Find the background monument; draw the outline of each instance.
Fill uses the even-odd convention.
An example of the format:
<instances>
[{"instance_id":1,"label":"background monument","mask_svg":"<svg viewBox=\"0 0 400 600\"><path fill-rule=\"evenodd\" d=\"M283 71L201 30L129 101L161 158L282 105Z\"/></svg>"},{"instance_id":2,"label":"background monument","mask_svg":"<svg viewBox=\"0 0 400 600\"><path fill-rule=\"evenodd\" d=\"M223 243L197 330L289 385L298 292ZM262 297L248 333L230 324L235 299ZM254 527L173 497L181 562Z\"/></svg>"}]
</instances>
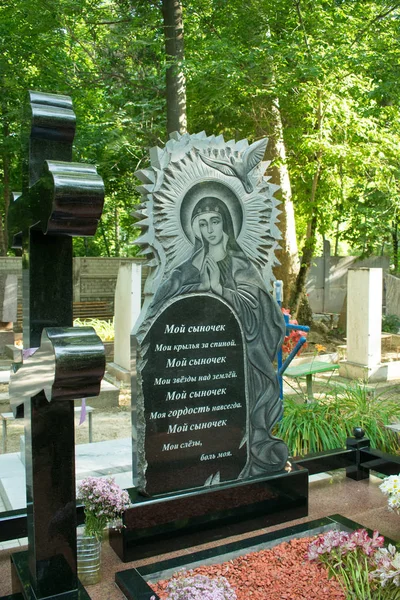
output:
<instances>
[{"instance_id":1,"label":"background monument","mask_svg":"<svg viewBox=\"0 0 400 600\"><path fill-rule=\"evenodd\" d=\"M141 301L141 283L142 269L140 264L129 263L125 263L120 266L115 290L114 311L114 358L113 362L108 364L108 373L112 375L117 379L129 385L131 377L131 331L140 313Z\"/></svg>"}]
</instances>

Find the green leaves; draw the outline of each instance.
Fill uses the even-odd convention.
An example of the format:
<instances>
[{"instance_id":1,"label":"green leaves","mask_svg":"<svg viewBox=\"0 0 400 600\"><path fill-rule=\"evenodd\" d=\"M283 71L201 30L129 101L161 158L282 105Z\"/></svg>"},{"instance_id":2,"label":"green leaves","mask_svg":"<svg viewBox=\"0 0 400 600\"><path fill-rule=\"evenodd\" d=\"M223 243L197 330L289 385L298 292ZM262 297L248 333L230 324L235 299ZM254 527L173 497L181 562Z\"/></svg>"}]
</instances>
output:
<instances>
[{"instance_id":1,"label":"green leaves","mask_svg":"<svg viewBox=\"0 0 400 600\"><path fill-rule=\"evenodd\" d=\"M7 0L0 10L0 39L3 43L4 52L0 54L0 85L1 91L0 110L5 129L0 135L0 186L8 164L12 179L9 188L18 190L21 186L18 164L20 151L19 132L22 105L28 88L72 95L78 124L74 155L75 160L97 164L106 184L106 200L102 223L94 240L75 240L74 245L76 253L127 255L132 254L132 244L136 236L131 213L138 197L135 191L136 180L134 174L150 147L159 137L164 138L164 88L162 68L163 52L160 10L151 3L136 3L134 8L128 2L91 0L40 0L36 3L20 0L15 3ZM5 214L8 191L4 186L1 210Z\"/></svg>"},{"instance_id":2,"label":"green leaves","mask_svg":"<svg viewBox=\"0 0 400 600\"><path fill-rule=\"evenodd\" d=\"M297 401L290 398L284 398L284 415L275 433L284 440L287 445L292 456L303 456L310 453L345 447L346 431L340 419L339 403L333 400L328 402L316 402L309 404Z\"/></svg>"},{"instance_id":3,"label":"green leaves","mask_svg":"<svg viewBox=\"0 0 400 600\"><path fill-rule=\"evenodd\" d=\"M371 446L385 452L395 454L399 454L399 443L397 434L385 426L400 421L400 406L395 396L376 395L371 391L370 386L366 386L359 382L355 382L343 389L338 388L336 392L326 393L326 398L310 403L305 403L301 400L288 397L284 399L284 416L277 427L276 434L284 440L293 456L304 456L310 453L342 448L346 446L346 438L353 436L353 427L361 427L365 430L365 434L371 441Z\"/></svg>"},{"instance_id":4,"label":"green leaves","mask_svg":"<svg viewBox=\"0 0 400 600\"><path fill-rule=\"evenodd\" d=\"M382 0L347 2L320 0L276 0L272 3L259 0L188 0L184 4L185 60L189 130L250 139L276 135L272 108L278 101L296 212L298 238L304 241L311 218L316 217L318 238L339 236L358 253L377 252L382 235L391 243L391 217L399 205L399 133L400 7ZM98 234L91 251L113 254L130 252L135 233L130 213L138 199L134 173L147 159L149 147L166 141L165 59L161 7L161 2L118 0L37 0L5 0L0 7L0 112L5 128L0 133L0 186L7 166L11 166L11 187L18 190L20 110L27 89L39 89L72 95L78 118L75 159L96 163L107 185L103 233ZM83 242L75 242L77 252L86 251ZM6 202L4 198L0 210L5 214Z\"/></svg>"}]
</instances>

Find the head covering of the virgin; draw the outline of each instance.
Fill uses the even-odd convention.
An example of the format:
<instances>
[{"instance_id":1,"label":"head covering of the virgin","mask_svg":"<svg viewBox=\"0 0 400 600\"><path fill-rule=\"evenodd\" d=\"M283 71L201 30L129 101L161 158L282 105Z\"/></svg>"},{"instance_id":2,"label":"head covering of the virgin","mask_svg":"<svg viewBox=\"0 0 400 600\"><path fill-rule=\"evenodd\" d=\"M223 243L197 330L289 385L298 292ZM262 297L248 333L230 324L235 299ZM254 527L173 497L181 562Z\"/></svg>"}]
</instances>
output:
<instances>
[{"instance_id":1,"label":"head covering of the virgin","mask_svg":"<svg viewBox=\"0 0 400 600\"><path fill-rule=\"evenodd\" d=\"M196 245L203 240L200 231L199 221L201 216L205 214L216 214L221 216L223 225L223 230L227 238L226 241L236 247L234 230L231 216L229 211L224 202L217 198L213 197L204 197L196 204L193 211L191 220L193 232L194 232L196 240Z\"/></svg>"}]
</instances>

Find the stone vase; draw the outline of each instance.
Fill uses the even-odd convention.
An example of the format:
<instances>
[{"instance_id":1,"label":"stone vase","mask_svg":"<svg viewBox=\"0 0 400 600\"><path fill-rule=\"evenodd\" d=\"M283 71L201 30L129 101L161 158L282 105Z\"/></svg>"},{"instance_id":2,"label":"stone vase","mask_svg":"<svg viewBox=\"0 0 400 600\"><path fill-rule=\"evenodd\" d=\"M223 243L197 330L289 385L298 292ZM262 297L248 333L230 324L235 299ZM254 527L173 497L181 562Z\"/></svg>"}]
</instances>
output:
<instances>
[{"instance_id":1,"label":"stone vase","mask_svg":"<svg viewBox=\"0 0 400 600\"><path fill-rule=\"evenodd\" d=\"M101 540L94 536L85 535L83 531L77 531L77 567L78 577L83 586L99 583L101 576Z\"/></svg>"}]
</instances>

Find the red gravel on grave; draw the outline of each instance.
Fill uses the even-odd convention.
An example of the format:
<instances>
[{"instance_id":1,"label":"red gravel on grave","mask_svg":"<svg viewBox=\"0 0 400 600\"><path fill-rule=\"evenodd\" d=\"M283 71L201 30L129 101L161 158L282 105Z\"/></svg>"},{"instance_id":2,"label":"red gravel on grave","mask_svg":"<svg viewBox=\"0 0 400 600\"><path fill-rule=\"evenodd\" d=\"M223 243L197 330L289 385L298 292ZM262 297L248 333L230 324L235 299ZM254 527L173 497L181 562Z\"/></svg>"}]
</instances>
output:
<instances>
[{"instance_id":1,"label":"red gravel on grave","mask_svg":"<svg viewBox=\"0 0 400 600\"><path fill-rule=\"evenodd\" d=\"M248 554L221 564L198 567L190 571L191 575L199 574L214 577L222 576L227 579L237 594L237 600L345 600L345 596L336 580L328 579L328 573L324 566L307 560L306 554L309 543L313 538L301 538L282 543L272 548ZM162 600L166 598L165 588L169 580L164 580L150 585ZM183 573L177 573L178 578Z\"/></svg>"}]
</instances>

